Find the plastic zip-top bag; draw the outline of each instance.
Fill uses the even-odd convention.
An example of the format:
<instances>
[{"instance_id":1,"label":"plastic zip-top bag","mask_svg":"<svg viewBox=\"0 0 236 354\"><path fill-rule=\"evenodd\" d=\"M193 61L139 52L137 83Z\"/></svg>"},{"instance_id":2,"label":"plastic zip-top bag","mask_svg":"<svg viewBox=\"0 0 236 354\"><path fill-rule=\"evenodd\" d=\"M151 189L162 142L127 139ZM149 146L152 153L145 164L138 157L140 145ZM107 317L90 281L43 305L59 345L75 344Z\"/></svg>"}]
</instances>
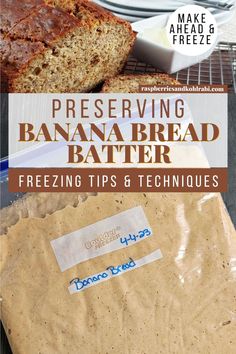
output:
<instances>
[{"instance_id":1,"label":"plastic zip-top bag","mask_svg":"<svg viewBox=\"0 0 236 354\"><path fill-rule=\"evenodd\" d=\"M103 193L90 197L74 207L68 206L43 218L31 216L19 219L0 239L2 253L1 270L2 320L14 354L145 354L198 354L224 354L234 354L236 350L236 233L219 194L156 194Z\"/></svg>"}]
</instances>

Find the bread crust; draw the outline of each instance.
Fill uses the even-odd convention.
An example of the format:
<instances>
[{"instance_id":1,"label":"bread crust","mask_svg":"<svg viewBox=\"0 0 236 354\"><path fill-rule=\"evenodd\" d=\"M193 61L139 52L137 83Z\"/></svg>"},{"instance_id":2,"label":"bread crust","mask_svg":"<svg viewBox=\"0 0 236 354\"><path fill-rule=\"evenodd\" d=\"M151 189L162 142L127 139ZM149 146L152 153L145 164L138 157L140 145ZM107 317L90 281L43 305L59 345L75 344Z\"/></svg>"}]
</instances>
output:
<instances>
[{"instance_id":1,"label":"bread crust","mask_svg":"<svg viewBox=\"0 0 236 354\"><path fill-rule=\"evenodd\" d=\"M108 22L124 26L130 34L131 41L130 50L135 39L135 35L132 30L130 24L123 20L116 17L107 11L95 4L82 0L77 0L73 2L76 9L74 13L64 11L64 10L46 5L43 0L27 0L22 3L20 0L5 0L3 6L1 19L2 25L1 30L2 36L0 52L1 56L1 92L16 92L14 81L21 76L37 56L44 53L47 49L54 46L60 39L78 28L92 28L97 25Z\"/></svg>"},{"instance_id":2,"label":"bread crust","mask_svg":"<svg viewBox=\"0 0 236 354\"><path fill-rule=\"evenodd\" d=\"M3 37L2 35L1 42L1 92L14 92L14 80L18 78L27 68L31 60L35 59L35 56L39 55L46 50L44 44L40 42L35 41L33 42L20 39L11 39L8 37Z\"/></svg>"},{"instance_id":3,"label":"bread crust","mask_svg":"<svg viewBox=\"0 0 236 354\"><path fill-rule=\"evenodd\" d=\"M35 9L44 4L44 0L23 0L25 1L17 0L5 0L1 2L0 22L1 24L1 32L5 34L9 32L12 28L22 20L31 14Z\"/></svg>"},{"instance_id":4,"label":"bread crust","mask_svg":"<svg viewBox=\"0 0 236 354\"><path fill-rule=\"evenodd\" d=\"M113 92L109 90L111 85L115 80L119 80L123 81L128 80L126 81L131 80L139 78L145 79L146 78L160 78L164 80L168 80L168 83L174 85L180 85L180 82L173 78L169 75L164 73L143 73L139 74L122 74L118 75L113 78L110 78L106 80L102 88L101 92L105 93L108 92Z\"/></svg>"}]
</instances>

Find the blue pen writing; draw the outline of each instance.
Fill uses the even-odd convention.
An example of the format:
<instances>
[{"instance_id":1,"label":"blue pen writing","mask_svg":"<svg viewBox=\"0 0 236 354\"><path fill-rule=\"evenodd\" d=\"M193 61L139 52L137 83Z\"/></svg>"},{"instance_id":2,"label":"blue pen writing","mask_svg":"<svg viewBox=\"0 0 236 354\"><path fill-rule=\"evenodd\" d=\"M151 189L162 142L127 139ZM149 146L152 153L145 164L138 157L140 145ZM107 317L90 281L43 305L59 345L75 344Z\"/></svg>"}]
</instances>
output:
<instances>
[{"instance_id":1,"label":"blue pen writing","mask_svg":"<svg viewBox=\"0 0 236 354\"><path fill-rule=\"evenodd\" d=\"M147 237L151 235L151 231L148 229L143 229L145 230L140 230L137 235L133 234L129 234L128 236L122 237L120 239L120 243L125 244L127 245L125 246L128 246L130 242L135 242L139 239L141 239L145 237Z\"/></svg>"},{"instance_id":2,"label":"blue pen writing","mask_svg":"<svg viewBox=\"0 0 236 354\"><path fill-rule=\"evenodd\" d=\"M108 277L108 273L106 272L104 272L97 275L80 280L79 278L74 279L73 282L75 285L77 290L80 290L87 286L97 282Z\"/></svg>"},{"instance_id":3,"label":"blue pen writing","mask_svg":"<svg viewBox=\"0 0 236 354\"><path fill-rule=\"evenodd\" d=\"M112 275L118 275L118 274L127 270L136 266L136 265L135 261L131 258L128 258L131 260L127 263L126 263L119 265L115 267L114 266L110 266L106 269L111 272Z\"/></svg>"}]
</instances>

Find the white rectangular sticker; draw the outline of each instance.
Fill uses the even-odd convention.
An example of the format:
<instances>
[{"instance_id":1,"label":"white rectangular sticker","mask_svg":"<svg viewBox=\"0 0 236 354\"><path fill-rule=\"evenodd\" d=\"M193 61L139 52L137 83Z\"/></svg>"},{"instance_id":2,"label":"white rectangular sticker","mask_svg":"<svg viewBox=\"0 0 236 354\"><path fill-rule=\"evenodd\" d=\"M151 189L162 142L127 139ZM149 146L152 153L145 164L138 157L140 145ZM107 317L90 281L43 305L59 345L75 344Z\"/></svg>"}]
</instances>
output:
<instances>
[{"instance_id":1,"label":"white rectangular sticker","mask_svg":"<svg viewBox=\"0 0 236 354\"><path fill-rule=\"evenodd\" d=\"M78 278L73 280L71 284L68 288L70 295L84 290L88 288L110 279L117 276L121 275L130 271L138 268L155 261L163 257L160 249L159 249L144 257L137 260L134 260L130 258L124 263L116 266L111 266L107 267L107 269L100 273L98 273L83 279Z\"/></svg>"},{"instance_id":2,"label":"white rectangular sticker","mask_svg":"<svg viewBox=\"0 0 236 354\"><path fill-rule=\"evenodd\" d=\"M64 271L80 263L85 261L125 247L133 245L147 238L152 235L152 231L147 219L141 206L138 206L92 224L81 229L53 240L51 244L61 271Z\"/></svg>"}]
</instances>

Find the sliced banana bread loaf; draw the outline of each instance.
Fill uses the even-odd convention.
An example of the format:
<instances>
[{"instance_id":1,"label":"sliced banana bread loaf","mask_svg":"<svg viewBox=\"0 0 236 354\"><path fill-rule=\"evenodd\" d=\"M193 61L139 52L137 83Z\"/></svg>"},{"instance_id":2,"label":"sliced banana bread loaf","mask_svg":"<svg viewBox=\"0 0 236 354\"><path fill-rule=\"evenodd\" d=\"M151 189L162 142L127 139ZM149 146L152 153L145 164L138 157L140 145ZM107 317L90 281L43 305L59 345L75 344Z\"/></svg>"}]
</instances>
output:
<instances>
[{"instance_id":1,"label":"sliced banana bread loaf","mask_svg":"<svg viewBox=\"0 0 236 354\"><path fill-rule=\"evenodd\" d=\"M130 25L126 22L117 18L100 7L85 0L72 0L68 2L61 0L54 1L48 0L47 2L56 6L68 5L73 13L69 13L58 7L47 6L42 0L25 1L15 0L3 0L1 16L1 85L2 91L19 92L87 92L107 78L116 75L122 68L126 60L135 38Z\"/></svg>"},{"instance_id":2,"label":"sliced banana bread loaf","mask_svg":"<svg viewBox=\"0 0 236 354\"><path fill-rule=\"evenodd\" d=\"M102 88L102 92L113 93L134 93L139 92L139 86L142 85L179 85L180 83L176 80L166 74L162 74L156 73L158 74L150 74L128 75L119 75L113 78L106 80Z\"/></svg>"}]
</instances>

